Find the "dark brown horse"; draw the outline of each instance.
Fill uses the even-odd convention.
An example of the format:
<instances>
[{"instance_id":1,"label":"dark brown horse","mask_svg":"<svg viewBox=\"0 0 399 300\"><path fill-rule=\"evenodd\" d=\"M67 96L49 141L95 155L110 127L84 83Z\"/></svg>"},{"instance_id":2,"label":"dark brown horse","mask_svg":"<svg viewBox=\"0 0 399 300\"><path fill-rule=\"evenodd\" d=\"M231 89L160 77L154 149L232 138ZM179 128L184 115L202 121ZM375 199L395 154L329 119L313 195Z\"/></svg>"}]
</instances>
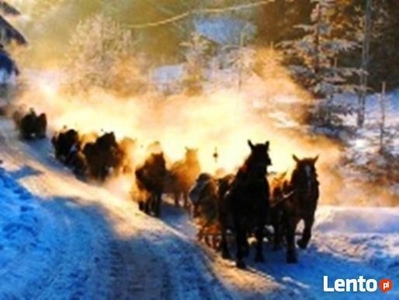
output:
<instances>
[{"instance_id":1,"label":"dark brown horse","mask_svg":"<svg viewBox=\"0 0 399 300\"><path fill-rule=\"evenodd\" d=\"M294 154L292 158L296 161L296 166L289 180L280 178L272 188L272 198L277 202L272 205L272 222L274 229L274 248L279 249L282 236L285 236L287 245L287 263L297 263L297 257L295 243L295 234L298 223L302 220L304 221L304 228L301 239L297 243L299 247L303 249L307 247L311 237L311 231L314 221L314 217L317 206L319 195L319 183L317 178L317 174L315 166L318 156L311 158L298 159Z\"/></svg>"},{"instance_id":2,"label":"dark brown horse","mask_svg":"<svg viewBox=\"0 0 399 300\"><path fill-rule=\"evenodd\" d=\"M161 212L161 198L164 191L164 185L165 177L167 172L166 168L166 164L163 152L159 153L151 153L149 157L145 161L143 165L135 169L136 185L138 189L139 193L139 209L149 214L153 213L157 217L159 217Z\"/></svg>"},{"instance_id":3,"label":"dark brown horse","mask_svg":"<svg viewBox=\"0 0 399 300\"><path fill-rule=\"evenodd\" d=\"M113 132L109 132L103 134L97 138L95 142L87 143L82 150L87 162L89 174L92 178L97 180L104 181L117 167L119 161L120 153L117 142L115 136Z\"/></svg>"},{"instance_id":4,"label":"dark brown horse","mask_svg":"<svg viewBox=\"0 0 399 300\"><path fill-rule=\"evenodd\" d=\"M269 142L253 145L251 141L247 141L251 150L250 154L236 174L230 188L220 201L219 210L219 218L221 229L221 249L223 258L229 258L230 256L227 244L227 231L231 223L236 242L236 266L239 268L245 268L244 256L248 256L249 248L247 236L254 232L257 240L255 261L260 262L264 262L263 251L263 244L264 230L269 214L269 185L266 178L267 168L271 164L271 160L268 154L269 146Z\"/></svg>"},{"instance_id":5,"label":"dark brown horse","mask_svg":"<svg viewBox=\"0 0 399 300\"><path fill-rule=\"evenodd\" d=\"M179 201L181 196L183 196L183 206L187 208L189 203L188 202L188 194L191 187L192 187L201 171L201 169L197 154L198 150L189 148L186 147L186 151L184 159L178 161L173 163L168 174L166 182L166 186L167 192L174 195L175 206L179 206Z\"/></svg>"}]
</instances>

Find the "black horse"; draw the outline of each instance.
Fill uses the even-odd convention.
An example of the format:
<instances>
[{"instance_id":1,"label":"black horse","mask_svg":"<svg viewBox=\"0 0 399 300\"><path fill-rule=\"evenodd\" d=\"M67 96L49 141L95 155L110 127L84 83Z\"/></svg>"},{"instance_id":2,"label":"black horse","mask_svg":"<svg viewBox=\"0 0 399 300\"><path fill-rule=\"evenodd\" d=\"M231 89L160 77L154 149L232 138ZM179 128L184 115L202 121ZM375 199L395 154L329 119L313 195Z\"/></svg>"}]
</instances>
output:
<instances>
[{"instance_id":1,"label":"black horse","mask_svg":"<svg viewBox=\"0 0 399 300\"><path fill-rule=\"evenodd\" d=\"M39 138L41 139L46 137L47 119L46 114L42 113L38 116L34 110L30 108L30 111L21 118L19 122L15 123L20 126L18 127L20 134L22 139L26 139Z\"/></svg>"},{"instance_id":2,"label":"black horse","mask_svg":"<svg viewBox=\"0 0 399 300\"><path fill-rule=\"evenodd\" d=\"M139 205L139 209L143 211L148 214L152 213L157 217L159 217L161 212L161 198L164 191L164 183L166 174L167 174L165 158L164 157L163 152L159 153L151 153L149 157L145 161L143 165L135 169L136 185L140 194L138 199Z\"/></svg>"},{"instance_id":3,"label":"black horse","mask_svg":"<svg viewBox=\"0 0 399 300\"><path fill-rule=\"evenodd\" d=\"M319 195L319 183L315 166L318 156L311 158L298 159L294 154L292 158L296 161L296 166L289 180L280 178L278 183L272 189L272 198L277 199L277 203L272 208L272 224L274 228L274 249L280 249L281 237L285 235L287 246L287 263L297 263L297 257L295 243L295 234L298 223L302 220L304 221L304 228L301 239L297 243L300 248L305 249L311 238L311 231L314 221L314 217L317 206Z\"/></svg>"},{"instance_id":4,"label":"black horse","mask_svg":"<svg viewBox=\"0 0 399 300\"><path fill-rule=\"evenodd\" d=\"M254 231L257 241L255 261L260 262L264 262L263 251L263 244L264 228L268 219L269 211L269 185L266 178L267 168L271 164L271 160L268 154L269 146L269 142L253 145L251 141L247 141L251 150L250 154L236 174L231 186L226 193L220 200L219 211L219 220L221 228L221 249L223 258L229 258L230 256L227 244L227 231L229 228L229 224L232 224L236 242L236 266L239 268L246 268L243 258L248 255L249 249L248 241L247 237Z\"/></svg>"},{"instance_id":5,"label":"black horse","mask_svg":"<svg viewBox=\"0 0 399 300\"><path fill-rule=\"evenodd\" d=\"M55 151L55 155L56 159L68 165L69 163L71 152L73 152L73 147L78 144L79 140L79 134L76 130L72 129L67 129L65 126L62 131L56 134L52 137L51 142L53 146Z\"/></svg>"}]
</instances>

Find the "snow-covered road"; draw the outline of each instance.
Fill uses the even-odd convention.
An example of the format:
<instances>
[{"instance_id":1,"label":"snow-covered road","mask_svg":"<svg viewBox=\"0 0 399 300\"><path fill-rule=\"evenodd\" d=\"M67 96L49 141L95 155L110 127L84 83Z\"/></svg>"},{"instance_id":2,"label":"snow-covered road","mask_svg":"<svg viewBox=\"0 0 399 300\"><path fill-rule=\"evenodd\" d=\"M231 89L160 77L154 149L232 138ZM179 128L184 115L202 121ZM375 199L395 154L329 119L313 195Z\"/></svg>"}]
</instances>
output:
<instances>
[{"instance_id":1,"label":"snow-covered road","mask_svg":"<svg viewBox=\"0 0 399 300\"><path fill-rule=\"evenodd\" d=\"M219 266L214 264L205 252L195 245L191 236L184 235L161 221L138 212L136 204L119 199L103 188L82 182L73 177L69 171L54 161L50 153L50 145L45 141L38 141L27 144L22 143L16 139L10 123L6 120L2 120L0 125L1 131L0 155L3 161L0 177L5 183L3 187L4 199L15 199L11 208L17 212L13 216L4 217L3 235L0 240L14 244L11 248L4 246L1 252L10 251L9 256L2 256L5 262L1 267L5 279L0 280L0 299L233 299L256 294L254 290L241 290L240 285L233 285L238 276L223 279L216 270ZM260 276L258 287L259 294L266 295L274 292L272 287L277 285L271 280ZM243 276L240 283L253 282L253 276ZM231 266L225 273L237 273ZM13 235L17 235L19 239L15 241Z\"/></svg>"},{"instance_id":2,"label":"snow-covered road","mask_svg":"<svg viewBox=\"0 0 399 300\"><path fill-rule=\"evenodd\" d=\"M232 262L223 260L214 252L196 243L192 226L186 215L175 208L166 206L162 220L151 218L139 212L135 204L117 197L103 188L79 181L52 158L50 146L47 141L36 141L26 144L17 140L10 121L0 119L0 157L3 161L0 178L0 299L326 299L394 299L399 297L399 257L399 211L395 209L378 209L321 207L318 212L315 235L308 250L299 252L299 263L295 265L286 265L283 252L272 252L269 246L265 248L267 261L263 266L250 263L247 271L237 270ZM367 278L391 278L395 289L382 296L380 291L370 294L359 293L347 294L337 293L327 294L322 291L324 274L332 278L356 278L361 275Z\"/></svg>"}]
</instances>

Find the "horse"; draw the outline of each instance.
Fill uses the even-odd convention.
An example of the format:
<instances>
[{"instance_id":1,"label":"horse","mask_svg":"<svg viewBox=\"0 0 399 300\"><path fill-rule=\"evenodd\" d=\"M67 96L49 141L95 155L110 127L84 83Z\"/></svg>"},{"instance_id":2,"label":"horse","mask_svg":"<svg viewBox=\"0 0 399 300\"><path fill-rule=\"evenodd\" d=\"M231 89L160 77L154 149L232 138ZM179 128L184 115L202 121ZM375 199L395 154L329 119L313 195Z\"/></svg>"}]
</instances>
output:
<instances>
[{"instance_id":1,"label":"horse","mask_svg":"<svg viewBox=\"0 0 399 300\"><path fill-rule=\"evenodd\" d=\"M29 109L31 110L19 120L19 123L17 119L18 118L17 114L14 119L19 128L20 134L23 139L40 138L45 138L46 134L47 120L46 113L41 113L38 117L33 109Z\"/></svg>"},{"instance_id":2,"label":"horse","mask_svg":"<svg viewBox=\"0 0 399 300\"><path fill-rule=\"evenodd\" d=\"M231 223L235 237L236 247L236 266L239 268L245 268L244 256L248 255L249 249L247 236L254 231L257 242L256 249L255 262L264 262L263 247L264 228L267 222L269 211L269 185L266 177L267 169L271 164L271 160L268 154L269 148L269 142L254 145L249 139L248 142L251 152L237 172L231 184L228 184L226 193L222 195L219 204L219 221L221 228L221 249L223 258L230 258L227 242L227 231Z\"/></svg>"},{"instance_id":3,"label":"horse","mask_svg":"<svg viewBox=\"0 0 399 300\"><path fill-rule=\"evenodd\" d=\"M73 152L73 147L78 144L79 140L79 134L76 130L72 129L68 129L64 127L62 131L58 133L57 133L52 137L51 142L54 148L55 152L55 157L60 161L66 164L68 164L70 159L71 149Z\"/></svg>"},{"instance_id":4,"label":"horse","mask_svg":"<svg viewBox=\"0 0 399 300\"><path fill-rule=\"evenodd\" d=\"M175 206L179 206L179 201L182 194L183 197L183 207L187 208L189 203L188 200L188 194L190 189L193 185L195 183L196 179L200 173L201 169L200 163L198 159L197 149L191 149L186 146L186 150L184 159L178 161L172 164L169 171L166 182L166 188L168 192L173 194L174 198Z\"/></svg>"},{"instance_id":5,"label":"horse","mask_svg":"<svg viewBox=\"0 0 399 300\"><path fill-rule=\"evenodd\" d=\"M103 181L111 174L112 170L116 168L119 160L120 152L115 136L113 132L108 132L110 133L105 133L97 138L95 142L90 142L85 144L83 148L83 153L86 159L89 172L89 175L95 179Z\"/></svg>"},{"instance_id":6,"label":"horse","mask_svg":"<svg viewBox=\"0 0 399 300\"><path fill-rule=\"evenodd\" d=\"M47 119L47 117L45 113L42 113L38 116L36 124L37 125L36 130L36 134L37 138L42 139L46 137Z\"/></svg>"},{"instance_id":7,"label":"horse","mask_svg":"<svg viewBox=\"0 0 399 300\"><path fill-rule=\"evenodd\" d=\"M208 173L201 173L196 180L196 182L190 190L188 195L193 209L193 219L196 220L199 228L198 230L197 237L198 241L204 240L207 245L216 248L216 236L220 234L220 227L218 221L218 212L219 184L218 180ZM209 238L211 235L213 237L212 246Z\"/></svg>"},{"instance_id":8,"label":"horse","mask_svg":"<svg viewBox=\"0 0 399 300\"><path fill-rule=\"evenodd\" d=\"M134 159L135 155L134 155L137 149L137 141L133 139L126 137L125 137L118 143L117 158L117 171L116 169L117 174L133 174L134 170Z\"/></svg>"},{"instance_id":9,"label":"horse","mask_svg":"<svg viewBox=\"0 0 399 300\"><path fill-rule=\"evenodd\" d=\"M85 156L79 145L78 145L75 150L71 151L69 158L69 165L71 168L73 173L77 176L83 176L87 175L88 167L87 161Z\"/></svg>"},{"instance_id":10,"label":"horse","mask_svg":"<svg viewBox=\"0 0 399 300\"><path fill-rule=\"evenodd\" d=\"M166 173L167 175L166 163L163 152L158 153L151 153L149 157L145 161L143 165L138 167L135 169L136 185L138 189L139 193L139 209L143 211L148 214L152 213L157 217L159 217L161 212L161 198L164 191L164 184Z\"/></svg>"},{"instance_id":11,"label":"horse","mask_svg":"<svg viewBox=\"0 0 399 300\"><path fill-rule=\"evenodd\" d=\"M272 223L274 230L274 250L280 249L281 238L284 234L286 238L287 248L286 259L287 263L297 263L297 258L295 240L295 234L298 223L302 220L304 221L304 228L301 239L296 243L300 248L305 249L311 238L311 230L314 222L314 218L319 196L319 183L315 165L319 157L300 159L293 155L293 158L296 163L295 169L293 171L289 180L281 177L272 188L272 199L278 199L274 206L272 203Z\"/></svg>"},{"instance_id":12,"label":"horse","mask_svg":"<svg viewBox=\"0 0 399 300\"><path fill-rule=\"evenodd\" d=\"M14 123L16 129L19 129L20 127L21 120L24 116L26 112L24 106L20 105L12 114L12 119Z\"/></svg>"}]
</instances>

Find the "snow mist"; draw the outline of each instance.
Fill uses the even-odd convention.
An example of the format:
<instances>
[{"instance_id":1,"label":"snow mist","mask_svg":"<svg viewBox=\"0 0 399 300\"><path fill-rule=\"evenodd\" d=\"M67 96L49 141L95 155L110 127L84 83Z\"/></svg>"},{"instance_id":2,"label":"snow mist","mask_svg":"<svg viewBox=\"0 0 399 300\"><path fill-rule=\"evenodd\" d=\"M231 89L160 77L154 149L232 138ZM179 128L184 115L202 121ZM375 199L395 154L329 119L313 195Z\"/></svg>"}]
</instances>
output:
<instances>
[{"instance_id":1,"label":"snow mist","mask_svg":"<svg viewBox=\"0 0 399 300\"><path fill-rule=\"evenodd\" d=\"M182 93L171 96L165 96L152 91L145 94L132 97L119 97L98 88L78 95L64 94L59 87L59 73L26 74L30 82L30 89L17 101L33 107L39 112L47 112L50 130L55 131L60 130L64 125L77 129L83 133L109 131L114 131L119 140L125 136L137 139L138 148L135 154L135 162L139 163L144 160L146 146L155 140L160 142L169 164L184 157L185 147L198 148L203 171L214 173L217 169L232 172L238 167L249 153L247 139L255 143L270 141L270 154L273 164L270 171L281 172L294 168L293 153L301 158L320 155L317 165L321 186L321 203L345 203L348 199L341 199L339 195L343 182L338 169L341 155L340 146L326 138L311 134L301 122L306 112L306 105L311 100L310 96L293 83L285 69L281 67L271 50L258 51L262 64L257 70L257 74L244 79L239 89L234 80L226 74L218 77L231 81L221 81L206 85L201 95L189 96ZM129 185L125 180L121 181L113 180L108 184L113 191L125 191ZM214 157L216 151L218 155L217 161Z\"/></svg>"}]
</instances>

